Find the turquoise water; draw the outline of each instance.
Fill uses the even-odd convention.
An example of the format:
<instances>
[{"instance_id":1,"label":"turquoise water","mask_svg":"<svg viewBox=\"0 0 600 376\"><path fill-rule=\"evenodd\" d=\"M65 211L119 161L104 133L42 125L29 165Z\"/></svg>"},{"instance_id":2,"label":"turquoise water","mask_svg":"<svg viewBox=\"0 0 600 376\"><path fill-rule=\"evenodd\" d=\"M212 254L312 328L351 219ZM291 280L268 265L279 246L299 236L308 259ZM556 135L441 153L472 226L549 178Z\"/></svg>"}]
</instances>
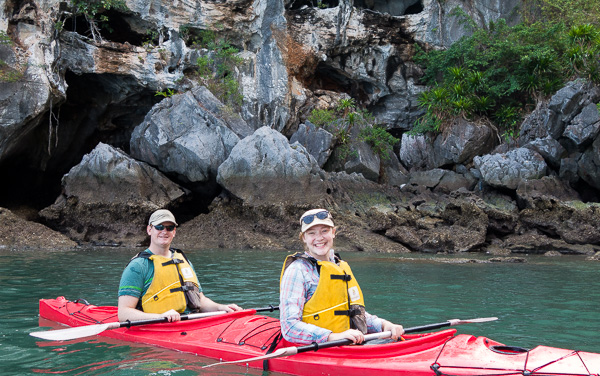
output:
<instances>
[{"instance_id":1,"label":"turquoise water","mask_svg":"<svg viewBox=\"0 0 600 376\"><path fill-rule=\"evenodd\" d=\"M489 263L447 263L448 256L369 254L361 253L344 253L343 257L349 261L366 297L367 311L408 327L440 322L454 318L499 317L498 321L457 326L458 332L485 336L509 345L530 348L540 344L600 353L600 281L597 262L587 262L581 257L546 258L529 256L526 263L517 264ZM0 284L4 297L0 310L0 375L176 375L181 376L219 374L276 375L238 366L228 366L209 373L200 368L214 360L168 350L97 337L65 342L49 342L30 337L28 333L45 329L52 324L38 319L38 299L64 296L72 300L83 298L96 305L114 305L120 274L127 261L139 250L125 249L96 249L84 251L56 252L45 250L0 251ZM205 294L219 302L232 302L245 307L259 307L278 304L278 280L285 252L207 250L187 252L198 272Z\"/></svg>"}]
</instances>

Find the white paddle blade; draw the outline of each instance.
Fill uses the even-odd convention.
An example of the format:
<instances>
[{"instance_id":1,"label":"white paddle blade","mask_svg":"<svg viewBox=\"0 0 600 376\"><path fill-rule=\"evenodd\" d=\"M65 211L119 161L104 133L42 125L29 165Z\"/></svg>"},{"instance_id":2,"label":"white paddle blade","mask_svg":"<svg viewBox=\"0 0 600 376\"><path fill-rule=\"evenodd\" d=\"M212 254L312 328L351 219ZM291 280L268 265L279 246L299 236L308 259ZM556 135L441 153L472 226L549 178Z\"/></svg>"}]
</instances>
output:
<instances>
[{"instance_id":1,"label":"white paddle blade","mask_svg":"<svg viewBox=\"0 0 600 376\"><path fill-rule=\"evenodd\" d=\"M33 332L29 335L42 339L55 341L62 340L68 340L77 339L98 334L108 329L112 324L108 323L106 324L101 324L91 325L54 330L47 331Z\"/></svg>"},{"instance_id":2,"label":"white paddle blade","mask_svg":"<svg viewBox=\"0 0 600 376\"><path fill-rule=\"evenodd\" d=\"M466 320L461 320L465 323L479 323L493 321L498 320L498 318L496 317L489 317L485 318L478 318Z\"/></svg>"},{"instance_id":3,"label":"white paddle blade","mask_svg":"<svg viewBox=\"0 0 600 376\"><path fill-rule=\"evenodd\" d=\"M485 318L477 318L464 320L460 319L454 319L448 320L451 326L462 324L471 323L479 323L493 321L498 320L498 318L496 317L489 317Z\"/></svg>"}]
</instances>

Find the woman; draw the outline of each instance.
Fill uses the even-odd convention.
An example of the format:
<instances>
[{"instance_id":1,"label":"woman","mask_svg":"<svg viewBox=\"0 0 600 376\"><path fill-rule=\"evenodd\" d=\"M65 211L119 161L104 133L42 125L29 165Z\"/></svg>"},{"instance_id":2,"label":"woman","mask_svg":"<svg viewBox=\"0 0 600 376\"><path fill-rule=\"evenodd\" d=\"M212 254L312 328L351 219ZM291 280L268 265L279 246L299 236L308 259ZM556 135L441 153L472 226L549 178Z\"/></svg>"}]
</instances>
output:
<instances>
[{"instance_id":1,"label":"woman","mask_svg":"<svg viewBox=\"0 0 600 376\"><path fill-rule=\"evenodd\" d=\"M397 340L404 332L403 327L369 314L364 307L364 301L360 287L356 281L348 264L334 254L333 246L336 230L330 213L323 209L313 209L304 213L300 219L301 228L300 237L304 244L305 252L287 256L282 269L280 292L280 315L283 337L288 341L300 344L320 343L340 339L349 339L358 344L364 342L364 334L391 330L391 338Z\"/></svg>"}]
</instances>

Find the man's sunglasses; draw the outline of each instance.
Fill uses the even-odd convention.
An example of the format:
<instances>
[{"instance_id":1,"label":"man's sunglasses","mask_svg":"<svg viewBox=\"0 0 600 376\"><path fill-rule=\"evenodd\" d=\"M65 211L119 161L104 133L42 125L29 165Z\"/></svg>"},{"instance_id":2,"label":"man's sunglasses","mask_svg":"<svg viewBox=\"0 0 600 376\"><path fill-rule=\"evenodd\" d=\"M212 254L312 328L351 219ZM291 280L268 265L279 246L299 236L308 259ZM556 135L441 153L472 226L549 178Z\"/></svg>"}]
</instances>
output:
<instances>
[{"instance_id":1,"label":"man's sunglasses","mask_svg":"<svg viewBox=\"0 0 600 376\"><path fill-rule=\"evenodd\" d=\"M301 218L301 222L306 223L304 224L309 224L313 222L315 217L321 220L323 220L329 217L329 212L327 211L323 211L313 214L307 215Z\"/></svg>"},{"instance_id":2,"label":"man's sunglasses","mask_svg":"<svg viewBox=\"0 0 600 376\"><path fill-rule=\"evenodd\" d=\"M174 230L176 226L174 225L168 225L166 226L162 224L152 226L158 231L161 231L165 229L170 232Z\"/></svg>"}]
</instances>

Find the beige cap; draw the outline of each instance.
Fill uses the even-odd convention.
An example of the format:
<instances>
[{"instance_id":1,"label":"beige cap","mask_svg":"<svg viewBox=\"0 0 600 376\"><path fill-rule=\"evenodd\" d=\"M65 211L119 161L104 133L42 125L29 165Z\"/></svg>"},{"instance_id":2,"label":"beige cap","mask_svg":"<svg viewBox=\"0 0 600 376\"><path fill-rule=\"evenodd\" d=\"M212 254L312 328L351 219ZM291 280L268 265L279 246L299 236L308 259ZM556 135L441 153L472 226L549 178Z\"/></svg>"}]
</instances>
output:
<instances>
[{"instance_id":1,"label":"beige cap","mask_svg":"<svg viewBox=\"0 0 600 376\"><path fill-rule=\"evenodd\" d=\"M150 217L148 224L153 226L166 222L171 222L178 226L178 225L173 214L168 210L164 209L160 209L160 210L155 211Z\"/></svg>"},{"instance_id":2,"label":"beige cap","mask_svg":"<svg viewBox=\"0 0 600 376\"><path fill-rule=\"evenodd\" d=\"M301 216L300 220L301 228L301 232L303 233L313 226L321 224L326 225L331 227L335 227L330 213L324 209L313 209L306 212ZM317 215L325 217L322 219L317 216Z\"/></svg>"}]
</instances>

